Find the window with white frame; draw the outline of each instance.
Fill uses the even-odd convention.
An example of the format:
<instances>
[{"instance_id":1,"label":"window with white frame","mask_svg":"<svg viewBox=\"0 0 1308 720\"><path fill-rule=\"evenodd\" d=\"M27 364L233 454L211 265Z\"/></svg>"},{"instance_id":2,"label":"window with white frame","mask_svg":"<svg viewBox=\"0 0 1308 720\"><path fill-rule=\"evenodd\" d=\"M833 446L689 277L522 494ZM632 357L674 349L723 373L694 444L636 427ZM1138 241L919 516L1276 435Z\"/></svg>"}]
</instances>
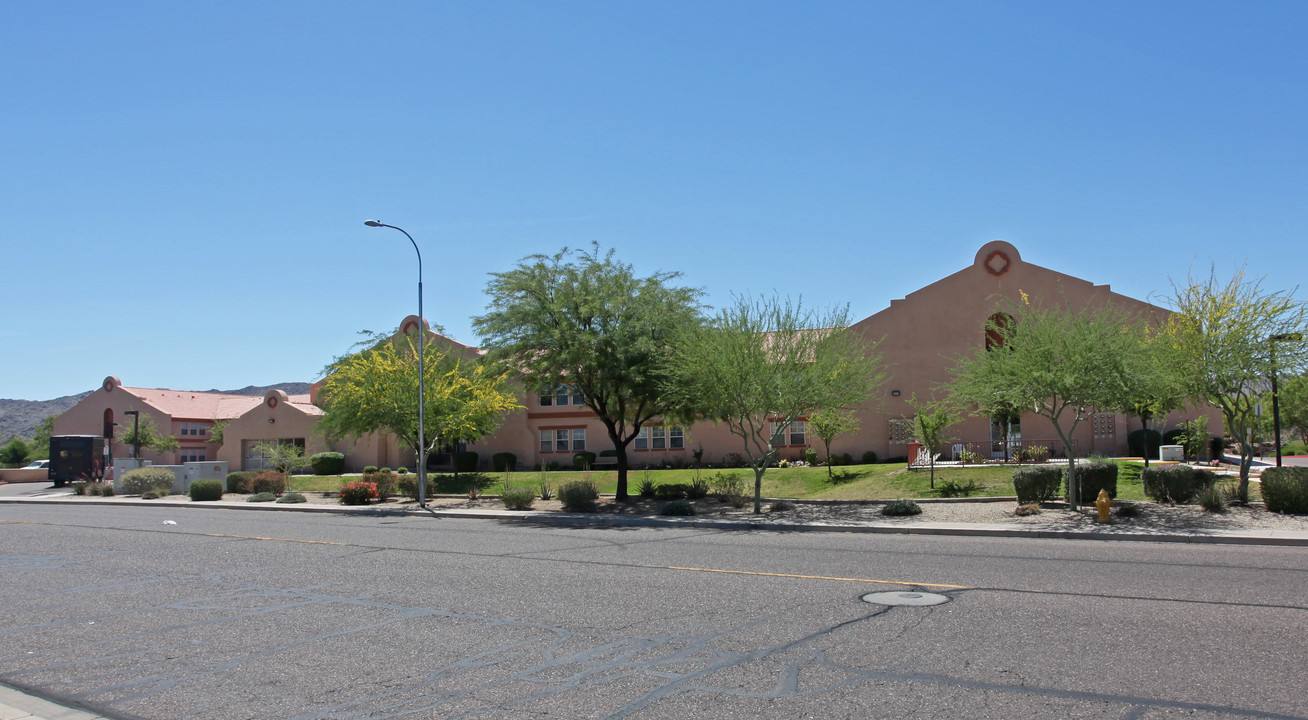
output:
<instances>
[{"instance_id":1,"label":"window with white frame","mask_svg":"<svg viewBox=\"0 0 1308 720\"><path fill-rule=\"evenodd\" d=\"M586 450L586 428L574 428L571 433L572 437L572 449L574 452L578 452Z\"/></svg>"},{"instance_id":2,"label":"window with white frame","mask_svg":"<svg viewBox=\"0 0 1308 720\"><path fill-rule=\"evenodd\" d=\"M914 425L914 419L910 418L891 418L889 421L889 443L892 445L906 445L914 441L915 434Z\"/></svg>"},{"instance_id":3,"label":"window with white frame","mask_svg":"<svg viewBox=\"0 0 1308 720\"><path fill-rule=\"evenodd\" d=\"M545 388L539 392L539 405L543 407L553 405L554 397L553 389Z\"/></svg>"},{"instance_id":4,"label":"window with white frame","mask_svg":"<svg viewBox=\"0 0 1308 720\"><path fill-rule=\"evenodd\" d=\"M664 450L671 449L675 450L684 449L684 430L677 426L670 426L656 425L642 427L634 442L634 450Z\"/></svg>"},{"instance_id":5,"label":"window with white frame","mask_svg":"<svg viewBox=\"0 0 1308 720\"><path fill-rule=\"evenodd\" d=\"M179 451L179 463L196 462L202 462L206 461L206 451L203 449L184 448Z\"/></svg>"},{"instance_id":6,"label":"window with white frame","mask_svg":"<svg viewBox=\"0 0 1308 720\"><path fill-rule=\"evenodd\" d=\"M554 430L542 429L540 432L540 452L552 452L554 448Z\"/></svg>"},{"instance_id":7,"label":"window with white frame","mask_svg":"<svg viewBox=\"0 0 1308 720\"><path fill-rule=\"evenodd\" d=\"M789 430L789 445L794 446L802 446L807 444L806 433L806 421L801 420L797 420L790 423Z\"/></svg>"},{"instance_id":8,"label":"window with white frame","mask_svg":"<svg viewBox=\"0 0 1308 720\"><path fill-rule=\"evenodd\" d=\"M566 385L561 385L554 388L545 388L540 391L538 397L540 406L555 406L584 405L584 397L576 388Z\"/></svg>"}]
</instances>

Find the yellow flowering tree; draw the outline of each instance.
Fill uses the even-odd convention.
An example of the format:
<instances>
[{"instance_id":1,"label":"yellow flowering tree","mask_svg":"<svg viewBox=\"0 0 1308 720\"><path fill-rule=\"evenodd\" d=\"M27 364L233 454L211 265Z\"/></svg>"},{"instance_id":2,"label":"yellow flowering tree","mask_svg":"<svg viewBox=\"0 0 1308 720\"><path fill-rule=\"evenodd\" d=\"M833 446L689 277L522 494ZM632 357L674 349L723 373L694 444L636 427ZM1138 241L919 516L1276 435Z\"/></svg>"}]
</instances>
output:
<instances>
[{"instance_id":1,"label":"yellow flowering tree","mask_svg":"<svg viewBox=\"0 0 1308 720\"><path fill-rule=\"evenodd\" d=\"M1255 452L1252 433L1257 423L1257 406L1273 372L1294 373L1308 365L1308 345L1301 340L1308 329L1308 309L1289 292L1262 290L1261 280L1247 281L1241 269L1225 283L1218 281L1214 267L1205 281L1189 277L1186 287L1176 287L1171 303L1175 312L1170 316L1166 330L1176 366L1183 377L1186 390L1191 400L1220 407L1226 425L1240 449L1240 476L1237 488L1239 501L1247 503L1249 474Z\"/></svg>"},{"instance_id":2,"label":"yellow flowering tree","mask_svg":"<svg viewBox=\"0 0 1308 720\"><path fill-rule=\"evenodd\" d=\"M333 364L319 393L319 404L326 412L318 427L330 439L345 437L354 439L375 432L390 432L413 450L423 468L430 453L445 442L478 440L494 431L508 412L520 407L510 389L506 375L494 373L477 361L468 361L429 340L425 345L424 367L425 423L426 448L418 445L418 378L416 333L387 339L368 349L344 357Z\"/></svg>"}]
</instances>

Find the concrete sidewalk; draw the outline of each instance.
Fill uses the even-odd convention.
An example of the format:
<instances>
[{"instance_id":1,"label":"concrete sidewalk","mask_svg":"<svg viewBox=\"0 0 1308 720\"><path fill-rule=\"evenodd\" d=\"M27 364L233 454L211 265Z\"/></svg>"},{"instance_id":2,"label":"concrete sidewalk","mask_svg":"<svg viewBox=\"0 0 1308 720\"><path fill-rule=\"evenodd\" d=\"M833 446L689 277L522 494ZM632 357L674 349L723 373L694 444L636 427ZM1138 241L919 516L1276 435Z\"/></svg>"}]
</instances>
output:
<instances>
[{"instance_id":1,"label":"concrete sidewalk","mask_svg":"<svg viewBox=\"0 0 1308 720\"><path fill-rule=\"evenodd\" d=\"M0 684L0 720L109 720L105 716L57 704Z\"/></svg>"}]
</instances>

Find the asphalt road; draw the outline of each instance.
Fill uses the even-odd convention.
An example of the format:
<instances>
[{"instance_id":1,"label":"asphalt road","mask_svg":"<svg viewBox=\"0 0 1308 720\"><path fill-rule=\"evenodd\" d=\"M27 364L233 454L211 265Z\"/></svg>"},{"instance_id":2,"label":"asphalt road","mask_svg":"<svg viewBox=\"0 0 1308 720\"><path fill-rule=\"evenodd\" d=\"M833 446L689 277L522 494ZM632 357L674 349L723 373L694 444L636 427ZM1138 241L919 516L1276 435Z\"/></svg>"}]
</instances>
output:
<instances>
[{"instance_id":1,"label":"asphalt road","mask_svg":"<svg viewBox=\"0 0 1308 720\"><path fill-rule=\"evenodd\" d=\"M1308 718L1308 552L1294 548L659 529L595 529L420 517L314 515L193 509L0 505L0 682L120 718L904 718ZM874 592L941 594L949 600L937 606L885 606L860 599Z\"/></svg>"}]
</instances>

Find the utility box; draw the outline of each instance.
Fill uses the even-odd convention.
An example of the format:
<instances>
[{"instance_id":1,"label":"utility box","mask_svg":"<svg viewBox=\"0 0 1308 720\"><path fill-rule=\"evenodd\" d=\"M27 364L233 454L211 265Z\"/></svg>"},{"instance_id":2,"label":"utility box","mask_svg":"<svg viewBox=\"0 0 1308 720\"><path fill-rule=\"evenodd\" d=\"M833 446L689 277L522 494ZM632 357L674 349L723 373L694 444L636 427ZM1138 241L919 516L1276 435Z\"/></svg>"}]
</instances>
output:
<instances>
[{"instance_id":1,"label":"utility box","mask_svg":"<svg viewBox=\"0 0 1308 720\"><path fill-rule=\"evenodd\" d=\"M226 488L226 477L228 473L228 461L204 461L202 462L190 462L184 463L184 481L185 487L183 491L189 493L190 484L196 480L205 479L216 479L223 483L223 487Z\"/></svg>"},{"instance_id":2,"label":"utility box","mask_svg":"<svg viewBox=\"0 0 1308 720\"><path fill-rule=\"evenodd\" d=\"M1174 461L1179 462L1184 460L1184 448L1180 445L1162 445L1159 449L1159 461Z\"/></svg>"},{"instance_id":3,"label":"utility box","mask_svg":"<svg viewBox=\"0 0 1308 720\"><path fill-rule=\"evenodd\" d=\"M50 452L49 479L58 488L69 482L92 481L100 481L104 475L104 437L88 435L50 436Z\"/></svg>"}]
</instances>

